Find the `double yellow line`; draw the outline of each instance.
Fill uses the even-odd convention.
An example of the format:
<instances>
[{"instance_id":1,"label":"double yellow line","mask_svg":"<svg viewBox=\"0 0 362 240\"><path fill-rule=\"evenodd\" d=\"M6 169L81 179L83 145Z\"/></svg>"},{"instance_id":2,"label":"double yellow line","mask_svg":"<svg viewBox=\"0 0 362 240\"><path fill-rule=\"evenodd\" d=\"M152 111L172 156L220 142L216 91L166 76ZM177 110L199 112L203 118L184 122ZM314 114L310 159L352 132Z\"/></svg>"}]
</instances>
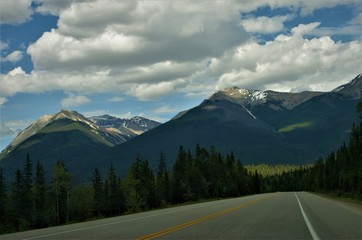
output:
<instances>
[{"instance_id":1,"label":"double yellow line","mask_svg":"<svg viewBox=\"0 0 362 240\"><path fill-rule=\"evenodd\" d=\"M138 238L138 240L148 240L156 238L188 227L198 224L217 217L223 215L233 212L239 209L247 207L261 201L269 197L261 197L252 201L242 204L236 206L225 210L196 219L192 221L188 222L175 226L147 235Z\"/></svg>"}]
</instances>

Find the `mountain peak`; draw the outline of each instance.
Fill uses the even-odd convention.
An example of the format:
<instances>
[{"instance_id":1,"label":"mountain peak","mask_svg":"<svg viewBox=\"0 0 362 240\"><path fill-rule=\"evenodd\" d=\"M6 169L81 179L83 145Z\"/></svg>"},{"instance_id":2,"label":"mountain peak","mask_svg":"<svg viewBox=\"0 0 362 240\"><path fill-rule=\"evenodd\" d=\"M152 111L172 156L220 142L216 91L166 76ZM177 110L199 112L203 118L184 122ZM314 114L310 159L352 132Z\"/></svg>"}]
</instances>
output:
<instances>
[{"instance_id":1,"label":"mountain peak","mask_svg":"<svg viewBox=\"0 0 362 240\"><path fill-rule=\"evenodd\" d=\"M346 84L342 85L338 87L331 91L334 92L339 93L352 98L357 99L361 97L362 85L362 74L360 74L356 76L356 77Z\"/></svg>"},{"instance_id":2,"label":"mountain peak","mask_svg":"<svg viewBox=\"0 0 362 240\"><path fill-rule=\"evenodd\" d=\"M243 106L253 106L265 103L269 97L269 95L272 93L268 91L254 90L252 90L240 88L234 86L234 87L222 89L217 92L210 97L209 100L213 101L218 100L224 100L239 104Z\"/></svg>"},{"instance_id":3,"label":"mountain peak","mask_svg":"<svg viewBox=\"0 0 362 240\"><path fill-rule=\"evenodd\" d=\"M83 122L84 123L88 125L93 129L97 130L99 127L95 124L90 121L82 115L75 111L62 109L59 113L43 115L33 123L19 133L16 137L5 150L5 152L9 152L21 143L32 136L37 133L45 127L51 122L60 119L69 119L73 121Z\"/></svg>"}]
</instances>

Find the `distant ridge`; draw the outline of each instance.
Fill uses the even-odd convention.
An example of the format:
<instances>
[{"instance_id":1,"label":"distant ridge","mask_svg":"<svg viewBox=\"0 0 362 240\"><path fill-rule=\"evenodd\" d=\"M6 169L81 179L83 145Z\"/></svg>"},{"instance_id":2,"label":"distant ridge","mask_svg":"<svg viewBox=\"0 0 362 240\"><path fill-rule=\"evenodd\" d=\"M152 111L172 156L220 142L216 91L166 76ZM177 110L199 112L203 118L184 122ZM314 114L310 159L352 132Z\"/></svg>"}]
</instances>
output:
<instances>
[{"instance_id":1,"label":"distant ridge","mask_svg":"<svg viewBox=\"0 0 362 240\"><path fill-rule=\"evenodd\" d=\"M231 152L245 164L267 163L272 164L282 163L297 164L313 163L318 158L327 154L336 149L344 142L348 140L350 126L357 120L356 105L361 98L362 82L361 73L348 83L327 93L319 92L284 93L272 91L246 90L235 87L220 90L197 106L182 112L166 123L162 124L139 117L123 120L107 115L92 117L88 119L75 111L63 110L56 114L44 116L24 130L0 155L1 162L6 178L12 178L16 168L21 168L26 154L29 153L34 161L41 160L49 176L56 160L63 159L71 172L74 172L76 180L80 182L89 181L89 174L96 167L104 172L112 163L121 175L126 173L130 164L137 155L147 159L152 167L156 168L160 153L163 152L169 167L174 162L180 145L193 151L197 143L206 148L214 145L222 154Z\"/></svg>"}]
</instances>

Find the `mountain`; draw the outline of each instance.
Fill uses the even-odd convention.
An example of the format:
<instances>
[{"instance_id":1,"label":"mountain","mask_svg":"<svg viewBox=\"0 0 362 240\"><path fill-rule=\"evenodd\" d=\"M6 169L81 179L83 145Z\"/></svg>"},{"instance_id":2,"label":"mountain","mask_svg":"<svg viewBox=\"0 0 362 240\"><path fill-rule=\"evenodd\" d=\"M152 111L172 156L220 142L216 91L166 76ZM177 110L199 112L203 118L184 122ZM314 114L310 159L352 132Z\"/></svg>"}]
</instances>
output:
<instances>
[{"instance_id":1,"label":"mountain","mask_svg":"<svg viewBox=\"0 0 362 240\"><path fill-rule=\"evenodd\" d=\"M278 163L301 164L312 163L320 157L325 155L338 148L343 142L348 141L350 128L357 119L356 106L361 96L361 84L362 78L359 74L355 79L337 89L330 92L315 92L285 93L273 91L246 90L235 87L218 91L198 106L180 113L168 122L146 133L123 144L113 147L105 159L107 163L115 162L121 172L125 172L130 162L138 154L148 159L155 169L161 150L165 155L170 166L176 158L179 144L192 151L197 144L206 147L215 146L221 153L227 153L231 151L246 164L268 163L273 164Z\"/></svg>"},{"instance_id":2,"label":"mountain","mask_svg":"<svg viewBox=\"0 0 362 240\"><path fill-rule=\"evenodd\" d=\"M0 155L1 163L2 167L6 170L5 176L13 173L17 168L21 168L24 157L28 152L33 159L35 166L35 160L47 160L43 161L45 169L52 169L57 160L62 159L66 161L70 169L75 169L82 170L79 166L83 165L84 161L91 166L97 167L97 161L87 162L87 156L93 156L101 154L113 146L124 142L135 136L136 130L139 135L142 132L139 128L145 131L152 128L152 124L157 125L156 122L144 118L136 117L132 120L124 120L130 122L131 127L128 129L134 129L131 136L116 129L102 127L97 121L93 121L74 111L66 110L61 110L59 113L43 116L18 134L18 135ZM146 126L147 122L151 125L147 128ZM93 119L100 119L100 117L94 117Z\"/></svg>"},{"instance_id":3,"label":"mountain","mask_svg":"<svg viewBox=\"0 0 362 240\"><path fill-rule=\"evenodd\" d=\"M310 163L338 148L343 142L347 141L352 124L357 120L356 106L361 97L362 83L362 75L358 75L355 79L329 92L315 92L285 93L273 91L248 90L235 87L218 91L199 105L191 109L182 112L169 121L155 128L156 123L139 117L124 120L106 115L87 119L75 112L64 110L57 114L43 117L23 131L0 156L1 162L7 178L12 178L16 169L21 167L28 152L35 163L39 158L50 175L56 160L63 159L77 182L90 181L92 171L96 167L104 173L112 163L121 175L125 175L132 161L139 155L149 160L150 166L156 169L161 151L165 154L168 166L174 163L180 145L193 151L197 143L206 148L214 146L223 154L231 152L245 164L267 163L271 164L278 163L301 164ZM116 143L122 140L121 136L130 138L134 134L145 132L121 144Z\"/></svg>"},{"instance_id":4,"label":"mountain","mask_svg":"<svg viewBox=\"0 0 362 240\"><path fill-rule=\"evenodd\" d=\"M115 132L123 135L128 137L127 140L131 138L139 135L160 125L161 123L145 118L138 116L133 117L129 119L123 119L108 115L102 115L100 116L95 116L88 118L93 122L99 126L104 128L111 132Z\"/></svg>"}]
</instances>

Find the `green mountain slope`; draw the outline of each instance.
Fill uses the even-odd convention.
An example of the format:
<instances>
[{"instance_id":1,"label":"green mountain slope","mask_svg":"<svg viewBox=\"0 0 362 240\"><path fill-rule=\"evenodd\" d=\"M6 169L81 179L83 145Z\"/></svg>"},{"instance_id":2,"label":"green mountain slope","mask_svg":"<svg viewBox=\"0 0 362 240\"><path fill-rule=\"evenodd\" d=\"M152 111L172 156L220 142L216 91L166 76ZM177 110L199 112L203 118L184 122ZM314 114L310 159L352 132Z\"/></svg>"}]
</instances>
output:
<instances>
[{"instance_id":1,"label":"green mountain slope","mask_svg":"<svg viewBox=\"0 0 362 240\"><path fill-rule=\"evenodd\" d=\"M37 160L41 160L46 170L46 177L50 179L54 165L60 159L64 161L72 172L78 176L83 176L88 169L83 169L84 164L94 167L100 163L86 161L88 156L103 153L113 145L109 141L87 124L81 121L77 121L67 118L59 118L49 123L36 133L27 138L18 145L7 154L2 153L1 160L1 164L5 171L5 179L12 179L13 175L17 168L21 168L23 164L25 157L29 153L33 162L34 167Z\"/></svg>"},{"instance_id":2,"label":"green mountain slope","mask_svg":"<svg viewBox=\"0 0 362 240\"><path fill-rule=\"evenodd\" d=\"M46 117L39 122L35 123L19 136L0 156L1 164L5 171L5 177L11 180L17 167L21 168L27 153L31 155L33 161L41 160L49 178L56 160L63 159L73 174L76 182L90 181L92 172L96 166L104 173L112 163L121 175L125 175L132 161L139 155L149 160L151 166L156 169L161 151L165 154L169 167L174 163L180 145L193 151L197 143L206 148L214 146L223 154L231 152L245 164L256 164L260 163L273 164L300 164L313 163L316 159L329 153L348 140L350 126L358 119L355 108L361 96L362 84L362 75L358 75L354 80L328 93L315 93L311 92L295 93L281 93L270 91L261 91L232 88L217 92L198 106L184 112L166 123L144 133L120 145L114 145L113 139L116 137L75 112L61 112L59 116Z\"/></svg>"}]
</instances>

